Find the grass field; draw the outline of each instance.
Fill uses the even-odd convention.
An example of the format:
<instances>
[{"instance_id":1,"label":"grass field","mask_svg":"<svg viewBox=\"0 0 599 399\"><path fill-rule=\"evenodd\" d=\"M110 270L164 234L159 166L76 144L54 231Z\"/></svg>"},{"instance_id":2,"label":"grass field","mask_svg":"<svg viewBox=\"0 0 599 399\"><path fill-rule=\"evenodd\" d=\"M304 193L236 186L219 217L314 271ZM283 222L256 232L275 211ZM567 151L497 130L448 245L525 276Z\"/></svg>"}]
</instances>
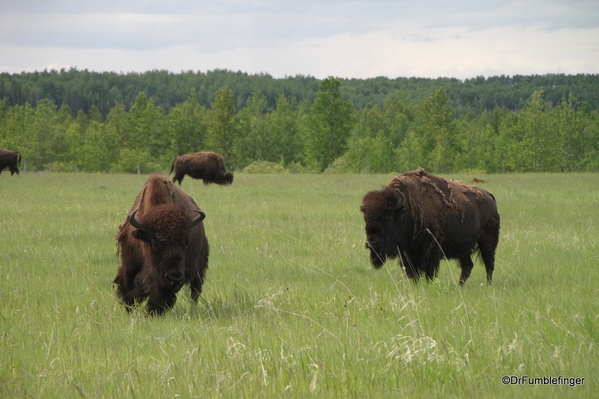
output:
<instances>
[{"instance_id":1,"label":"grass field","mask_svg":"<svg viewBox=\"0 0 599 399\"><path fill-rule=\"evenodd\" d=\"M486 175L484 186L497 197L502 224L493 286L487 286L483 265L478 261L463 290L457 285L459 269L454 262L442 261L439 278L431 283L411 284L395 261L378 270L370 269L360 206L363 194L386 184L392 175L257 175L237 173L231 187L206 186L187 177L182 188L193 196L207 214L205 225L211 248L210 266L200 304L192 305L187 288L180 291L176 307L161 318L146 317L141 311L128 314L114 297L112 284L118 265L114 235L147 176L100 174L24 174L14 178L5 173L0 176L0 398L418 398L595 398L599 387L599 174ZM531 385L533 377L584 377L583 384ZM504 385L502 376L529 377L523 384ZM468 181L474 176L445 176Z\"/></svg>"}]
</instances>

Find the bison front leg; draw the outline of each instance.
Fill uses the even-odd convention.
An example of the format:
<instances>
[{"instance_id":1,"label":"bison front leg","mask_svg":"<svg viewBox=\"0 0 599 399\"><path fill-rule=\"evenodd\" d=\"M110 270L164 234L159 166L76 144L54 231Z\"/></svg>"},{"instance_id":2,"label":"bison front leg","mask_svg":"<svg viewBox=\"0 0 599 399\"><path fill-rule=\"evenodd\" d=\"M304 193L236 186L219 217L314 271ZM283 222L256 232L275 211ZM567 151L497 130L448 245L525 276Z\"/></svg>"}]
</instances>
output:
<instances>
[{"instance_id":1,"label":"bison front leg","mask_svg":"<svg viewBox=\"0 0 599 399\"><path fill-rule=\"evenodd\" d=\"M191 297L192 300L197 303L198 300L202 291L203 282L204 280L204 276L203 276L198 273L198 275L190 281Z\"/></svg>"},{"instance_id":2,"label":"bison front leg","mask_svg":"<svg viewBox=\"0 0 599 399\"><path fill-rule=\"evenodd\" d=\"M125 292L120 287L118 288L117 289L117 296L125 306L125 308L127 312L131 312L132 311L134 306L135 306L135 300L134 296L131 295L131 291Z\"/></svg>"},{"instance_id":3,"label":"bison front leg","mask_svg":"<svg viewBox=\"0 0 599 399\"><path fill-rule=\"evenodd\" d=\"M143 288L140 282L139 274L135 275L134 271L130 273L126 272L121 269L118 274L113 283L117 284L116 295L125 306L128 313L132 310L136 303L143 302L147 295L144 293Z\"/></svg>"},{"instance_id":4,"label":"bison front leg","mask_svg":"<svg viewBox=\"0 0 599 399\"><path fill-rule=\"evenodd\" d=\"M154 316L159 316L163 314L174 306L176 302L176 294L169 295L165 295L161 293L158 294L154 293L153 295L150 295L150 298L146 306L146 310L149 315Z\"/></svg>"},{"instance_id":5,"label":"bison front leg","mask_svg":"<svg viewBox=\"0 0 599 399\"><path fill-rule=\"evenodd\" d=\"M427 257L425 255L423 263L423 270L428 282L432 281L437 276L442 256L441 251L436 248L431 250L431 254Z\"/></svg>"},{"instance_id":6,"label":"bison front leg","mask_svg":"<svg viewBox=\"0 0 599 399\"><path fill-rule=\"evenodd\" d=\"M409 278L415 283L420 279L421 275L421 271L417 265L418 265L420 261L416 256L406 253L408 252L404 252L400 254L401 262L406 275Z\"/></svg>"}]
</instances>

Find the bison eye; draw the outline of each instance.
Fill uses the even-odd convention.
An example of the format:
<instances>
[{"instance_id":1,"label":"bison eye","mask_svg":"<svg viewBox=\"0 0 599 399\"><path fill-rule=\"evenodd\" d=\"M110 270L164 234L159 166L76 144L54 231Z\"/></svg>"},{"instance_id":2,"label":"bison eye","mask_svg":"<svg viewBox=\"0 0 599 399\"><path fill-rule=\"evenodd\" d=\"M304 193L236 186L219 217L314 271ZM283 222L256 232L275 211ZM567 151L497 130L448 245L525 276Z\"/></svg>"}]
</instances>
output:
<instances>
[{"instance_id":1,"label":"bison eye","mask_svg":"<svg viewBox=\"0 0 599 399\"><path fill-rule=\"evenodd\" d=\"M153 251L158 252L156 251L161 251L164 247L164 242L160 240L154 239L155 240L151 240L151 246Z\"/></svg>"},{"instance_id":2,"label":"bison eye","mask_svg":"<svg viewBox=\"0 0 599 399\"><path fill-rule=\"evenodd\" d=\"M383 221L388 222L393 222L394 220L394 214L390 212L391 213L385 213L382 217Z\"/></svg>"}]
</instances>

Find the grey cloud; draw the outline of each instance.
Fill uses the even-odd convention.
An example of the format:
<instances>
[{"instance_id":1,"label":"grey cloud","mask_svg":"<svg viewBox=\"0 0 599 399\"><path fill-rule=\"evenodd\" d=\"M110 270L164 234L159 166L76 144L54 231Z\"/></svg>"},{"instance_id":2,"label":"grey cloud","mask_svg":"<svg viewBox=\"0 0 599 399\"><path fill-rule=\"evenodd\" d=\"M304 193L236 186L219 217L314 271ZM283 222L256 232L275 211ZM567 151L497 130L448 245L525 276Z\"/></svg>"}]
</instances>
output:
<instances>
[{"instance_id":1,"label":"grey cloud","mask_svg":"<svg viewBox=\"0 0 599 399\"><path fill-rule=\"evenodd\" d=\"M569 27L582 28L599 26L599 3L592 1L551 1L543 0L511 1L486 1L380 0L368 1L322 0L287 1L266 0L244 1L239 0L203 1L181 0L87 1L59 0L51 2L1 0L0 40L16 45L41 47L104 48L143 50L163 48L175 45L194 44L206 52L243 47L285 46L289 41L329 37L338 34L360 34L378 30L399 27L413 37L420 37L430 40L430 30L455 26L464 27L474 30L500 26L527 26L534 25L548 29Z\"/></svg>"}]
</instances>

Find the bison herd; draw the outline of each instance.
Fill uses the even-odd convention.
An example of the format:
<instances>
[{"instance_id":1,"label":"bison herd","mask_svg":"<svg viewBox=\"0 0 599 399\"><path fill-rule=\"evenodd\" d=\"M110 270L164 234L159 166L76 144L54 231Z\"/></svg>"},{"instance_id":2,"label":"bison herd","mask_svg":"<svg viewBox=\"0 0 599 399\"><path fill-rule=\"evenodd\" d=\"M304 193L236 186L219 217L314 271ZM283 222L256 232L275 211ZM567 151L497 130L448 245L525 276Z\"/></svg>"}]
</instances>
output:
<instances>
[{"instance_id":1,"label":"bison herd","mask_svg":"<svg viewBox=\"0 0 599 399\"><path fill-rule=\"evenodd\" d=\"M432 175L421 168L395 177L382 189L369 192L363 197L361 209L365 221L366 247L370 253L371 264L378 269L389 259L398 258L408 278L417 281L423 275L429 280L436 278L441 259L457 259L461 269L459 284L463 285L470 275L473 267L472 255L477 251L485 264L488 283L492 282L496 250L499 238L500 220L494 195L481 188ZM233 183L233 174L227 171L222 157L212 152L200 152L179 156L172 161L171 172L176 172L172 180L161 174L153 174L145 183L117 232L116 239L121 262L115 280L116 294L128 311L144 301L149 315L161 315L175 304L178 291L186 284L190 285L192 301L196 302L200 296L208 267L209 247L203 221L206 215L192 198L174 183L181 183L185 175L211 183L224 185ZM12 174L19 173L20 153L8 150L0 150L0 172L8 166Z\"/></svg>"}]
</instances>

